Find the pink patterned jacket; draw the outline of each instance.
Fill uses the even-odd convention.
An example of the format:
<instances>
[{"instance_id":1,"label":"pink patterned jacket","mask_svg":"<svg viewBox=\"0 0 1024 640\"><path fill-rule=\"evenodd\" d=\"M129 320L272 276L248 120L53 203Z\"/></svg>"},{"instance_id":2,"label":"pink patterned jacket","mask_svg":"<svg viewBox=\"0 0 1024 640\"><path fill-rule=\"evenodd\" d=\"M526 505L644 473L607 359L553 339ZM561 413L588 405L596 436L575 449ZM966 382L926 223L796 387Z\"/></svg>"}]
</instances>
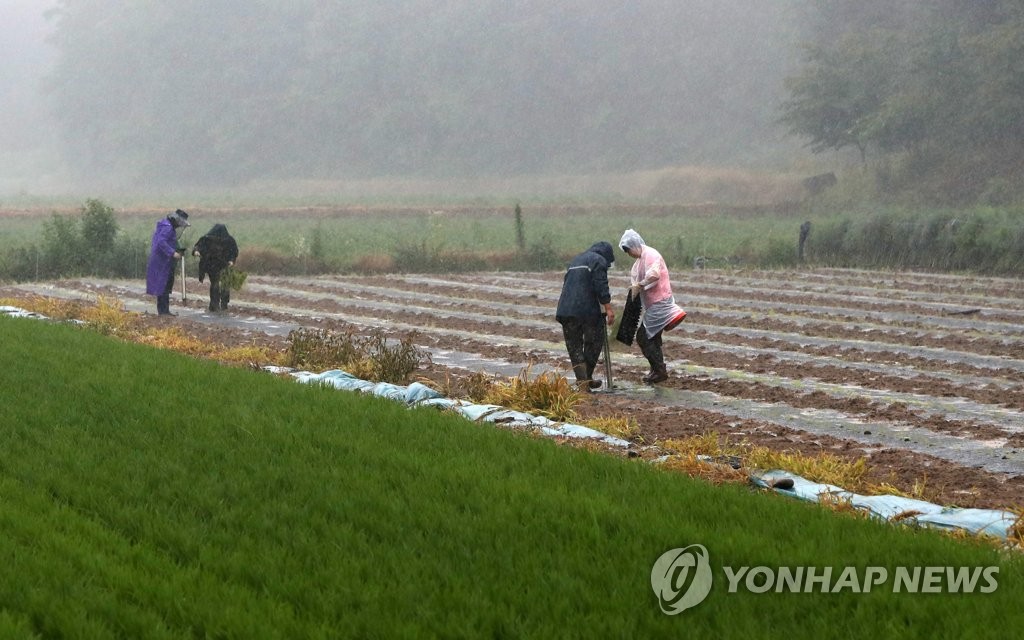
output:
<instances>
[{"instance_id":1,"label":"pink patterned jacket","mask_svg":"<svg viewBox=\"0 0 1024 640\"><path fill-rule=\"evenodd\" d=\"M631 270L631 284L641 284L643 288L641 299L645 309L673 295L667 266L661 254L655 249L644 244L641 255L633 264Z\"/></svg>"}]
</instances>

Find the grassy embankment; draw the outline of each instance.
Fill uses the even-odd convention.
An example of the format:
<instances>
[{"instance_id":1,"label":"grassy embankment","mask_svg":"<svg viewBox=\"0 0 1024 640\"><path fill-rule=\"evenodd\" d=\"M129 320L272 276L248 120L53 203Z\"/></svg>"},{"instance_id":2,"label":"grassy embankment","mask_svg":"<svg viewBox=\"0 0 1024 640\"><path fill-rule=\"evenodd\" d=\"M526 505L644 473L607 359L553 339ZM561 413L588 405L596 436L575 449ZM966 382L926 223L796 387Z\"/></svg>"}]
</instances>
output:
<instances>
[{"instance_id":1,"label":"grassy embankment","mask_svg":"<svg viewBox=\"0 0 1024 640\"><path fill-rule=\"evenodd\" d=\"M0 553L6 569L0 581L0 635L7 637L174 637L204 635L228 637L313 637L417 635L646 636L687 633L699 637L751 637L767 630L793 637L826 637L841 627L847 635L866 637L972 637L1021 627L1022 563L988 546L955 541L928 531L904 531L736 486L714 487L651 467L472 424L431 410L409 410L389 401L303 386L265 375L114 340L69 326L0 317L0 387L3 399L0 461ZM999 567L997 591L962 595L892 593L892 581L867 593L729 593L723 566L814 567L899 567ZM651 565L664 551L697 542L709 548L715 584L708 601L676 617L662 615L650 586Z\"/></svg>"}]
</instances>

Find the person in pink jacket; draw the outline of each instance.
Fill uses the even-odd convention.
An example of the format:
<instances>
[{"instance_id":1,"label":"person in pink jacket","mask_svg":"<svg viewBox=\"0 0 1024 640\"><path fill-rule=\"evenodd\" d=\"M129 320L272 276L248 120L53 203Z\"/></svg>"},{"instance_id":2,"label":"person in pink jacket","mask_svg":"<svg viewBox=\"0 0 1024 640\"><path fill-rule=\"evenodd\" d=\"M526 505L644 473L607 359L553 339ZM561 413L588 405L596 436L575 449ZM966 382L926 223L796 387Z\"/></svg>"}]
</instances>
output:
<instances>
[{"instance_id":1,"label":"person in pink jacket","mask_svg":"<svg viewBox=\"0 0 1024 640\"><path fill-rule=\"evenodd\" d=\"M622 251L636 260L631 268L631 283L630 294L633 298L640 297L643 313L642 319L636 334L637 343L650 365L650 372L641 379L645 382L652 384L669 379L662 347L662 335L665 330L671 330L685 318L686 312L675 303L667 266L661 254L654 248L646 245L641 236L634 229L627 229L620 240L619 245Z\"/></svg>"}]
</instances>

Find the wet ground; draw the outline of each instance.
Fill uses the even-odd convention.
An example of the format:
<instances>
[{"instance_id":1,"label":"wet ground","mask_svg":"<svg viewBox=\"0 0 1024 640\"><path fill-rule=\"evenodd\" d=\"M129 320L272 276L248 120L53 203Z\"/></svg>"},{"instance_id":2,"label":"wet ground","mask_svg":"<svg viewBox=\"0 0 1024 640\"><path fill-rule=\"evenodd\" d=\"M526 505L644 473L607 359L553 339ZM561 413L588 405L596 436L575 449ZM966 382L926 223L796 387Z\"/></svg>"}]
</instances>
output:
<instances>
[{"instance_id":1,"label":"wet ground","mask_svg":"<svg viewBox=\"0 0 1024 640\"><path fill-rule=\"evenodd\" d=\"M672 274L678 301L690 314L682 326L666 336L665 349L672 378L654 388L638 382L648 368L636 348L612 343L614 392L590 394L580 411L585 415L631 415L639 422L645 442L714 432L739 441L790 451L831 453L846 458L868 457L871 479L909 490L924 483L926 499L951 505L1005 508L1024 505L1024 282L1012 279L846 270L787 271L701 271ZM204 312L206 288L191 278L184 306L176 293L173 319L156 318L142 282L85 280L0 287L0 297L35 294L92 299L98 294L117 296L130 310L148 312L147 323L172 323L201 338L226 344L261 343L284 349L288 332L300 326L367 330L380 328L397 338L409 336L432 354L433 364L423 376L456 379L477 371L513 376L529 363L535 371L569 369L559 327L552 317L561 281L561 273L491 273L453 276L409 275L290 278L251 275L225 315ZM624 271L612 273L613 294L620 301L627 284Z\"/></svg>"}]
</instances>

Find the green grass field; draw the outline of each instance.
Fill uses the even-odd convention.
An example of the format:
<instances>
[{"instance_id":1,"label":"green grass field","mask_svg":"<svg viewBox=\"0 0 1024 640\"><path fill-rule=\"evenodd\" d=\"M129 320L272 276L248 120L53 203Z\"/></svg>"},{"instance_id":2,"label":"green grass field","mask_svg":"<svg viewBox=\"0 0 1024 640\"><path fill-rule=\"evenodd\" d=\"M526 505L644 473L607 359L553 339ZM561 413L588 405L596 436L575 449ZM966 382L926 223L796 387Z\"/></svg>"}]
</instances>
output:
<instances>
[{"instance_id":1,"label":"green grass field","mask_svg":"<svg viewBox=\"0 0 1024 640\"><path fill-rule=\"evenodd\" d=\"M733 485L716 488L641 463L577 450L425 409L409 410L391 401L314 387L109 339L71 326L0 317L0 559L0 636L85 638L274 637L751 637L766 634L791 637L994 637L1021 626L1024 564L985 545L833 514L819 507ZM892 593L892 582L867 593L730 593L724 567L794 567L884 567L891 577L898 567L998 567L998 588L992 593ZM706 602L677 616L662 614L650 582L651 566L663 552L698 542L710 552L715 584Z\"/></svg>"},{"instance_id":2,"label":"green grass field","mask_svg":"<svg viewBox=\"0 0 1024 640\"><path fill-rule=\"evenodd\" d=\"M616 244L626 228L634 228L665 256L671 270L690 269L700 256L707 267L794 267L799 264L797 246L802 221L812 222L805 253L807 263L823 266L911 269L1013 275L1024 273L1024 227L1020 208L977 208L965 210L914 210L891 207L845 211L822 205L767 207L692 206L613 203L528 203L521 209L526 252L518 252L514 204L421 205L380 204L370 206L212 209L192 208L193 227L184 233L181 243L189 247L215 223L225 223L241 247L240 267L258 273L302 274L356 270L441 271L554 268L600 239ZM45 230L53 213L40 211L5 217L0 235L0 279L20 279L69 274L51 266L66 252L69 240L48 238ZM118 243L112 254L120 276L142 277L151 235L161 210L117 210ZM64 209L65 220L77 221L75 211Z\"/></svg>"},{"instance_id":3,"label":"green grass field","mask_svg":"<svg viewBox=\"0 0 1024 640\"><path fill-rule=\"evenodd\" d=\"M398 247L423 247L428 251L514 252L517 246L513 204L505 208L488 205L477 208L465 205L451 208L383 208L368 210L247 210L208 212L194 208L191 213L192 228L185 231L183 243L190 246L215 223L225 223L238 241L243 253L254 248L269 248L288 258L316 257L339 270L349 269L365 256L393 254ZM558 253L574 255L601 239L616 245L625 228L635 228L671 262L688 262L695 256L709 256L720 266L730 256L750 257L767 253L772 242L781 243L794 259L801 217L792 213L765 212L754 216L748 212L724 211L720 213L685 208L614 205L575 206L524 205L523 222L527 247L548 246ZM50 213L6 218L0 240L0 253L44 243L44 225ZM117 219L121 235L132 239L139 248L135 260L144 269L145 256L159 213L118 212ZM74 218L75 212L61 214Z\"/></svg>"}]
</instances>

